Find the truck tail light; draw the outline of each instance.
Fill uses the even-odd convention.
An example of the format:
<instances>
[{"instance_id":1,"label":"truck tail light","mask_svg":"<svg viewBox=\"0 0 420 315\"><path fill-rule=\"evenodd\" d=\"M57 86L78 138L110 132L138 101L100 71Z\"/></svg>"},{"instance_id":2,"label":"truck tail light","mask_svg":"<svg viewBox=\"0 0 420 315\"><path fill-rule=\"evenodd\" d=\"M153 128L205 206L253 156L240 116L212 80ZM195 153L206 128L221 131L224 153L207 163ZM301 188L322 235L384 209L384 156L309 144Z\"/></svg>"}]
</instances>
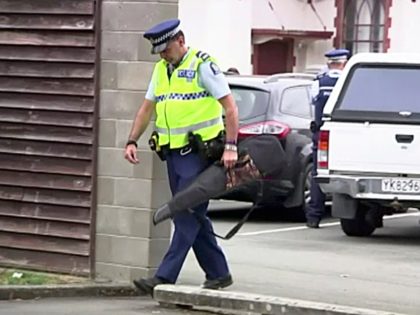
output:
<instances>
[{"instance_id":1,"label":"truck tail light","mask_svg":"<svg viewBox=\"0 0 420 315\"><path fill-rule=\"evenodd\" d=\"M319 134L318 144L317 161L317 168L320 169L328 169L328 161L329 141L329 131L325 130L321 130Z\"/></svg>"}]
</instances>

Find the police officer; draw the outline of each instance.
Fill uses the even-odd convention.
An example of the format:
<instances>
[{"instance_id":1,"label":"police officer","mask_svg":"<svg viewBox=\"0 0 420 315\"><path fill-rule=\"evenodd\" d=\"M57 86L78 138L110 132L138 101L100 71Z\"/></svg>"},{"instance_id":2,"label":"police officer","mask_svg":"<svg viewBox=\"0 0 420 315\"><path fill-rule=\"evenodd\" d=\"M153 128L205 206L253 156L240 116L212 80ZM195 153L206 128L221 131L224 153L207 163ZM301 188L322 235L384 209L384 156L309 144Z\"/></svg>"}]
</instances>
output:
<instances>
[{"instance_id":1,"label":"police officer","mask_svg":"<svg viewBox=\"0 0 420 315\"><path fill-rule=\"evenodd\" d=\"M313 162L312 177L310 195L310 200L306 208L307 226L311 228L319 228L319 224L325 212L325 195L321 190L318 184L315 182L314 177L317 173L317 151L319 132L322 125L322 117L324 107L349 57L349 51L345 49L335 49L326 53L328 70L318 75L313 84L311 90L312 98L312 102L315 107L315 120L311 124L311 129L313 133L312 139L313 141Z\"/></svg>"},{"instance_id":2,"label":"police officer","mask_svg":"<svg viewBox=\"0 0 420 315\"><path fill-rule=\"evenodd\" d=\"M152 43L152 54L160 54L161 60L157 62L143 103L139 109L134 121L125 150L125 158L131 163L135 164L139 163L136 152L137 141L145 130L154 111L156 114L156 130L158 134L158 146L165 149L165 155L171 192L175 194L190 184L209 164L188 142L191 132L201 138L204 142L217 138L224 129L224 123L222 117L222 106L225 113L225 145L222 160L226 168L232 167L237 160L237 150L238 114L236 105L226 80L213 58L206 53L186 47L184 34L180 28L180 22L177 18L163 22L146 31L144 37ZM134 280L134 284L141 292L152 295L154 286L163 283L175 283L179 274L188 252L192 248L200 266L203 270L206 278L203 287L209 289L225 288L233 283L225 256L212 233L212 225L206 214L208 203L204 203L193 210L205 218L201 223L190 213L186 211L174 216L173 221L175 228L169 248L153 277Z\"/></svg>"}]
</instances>

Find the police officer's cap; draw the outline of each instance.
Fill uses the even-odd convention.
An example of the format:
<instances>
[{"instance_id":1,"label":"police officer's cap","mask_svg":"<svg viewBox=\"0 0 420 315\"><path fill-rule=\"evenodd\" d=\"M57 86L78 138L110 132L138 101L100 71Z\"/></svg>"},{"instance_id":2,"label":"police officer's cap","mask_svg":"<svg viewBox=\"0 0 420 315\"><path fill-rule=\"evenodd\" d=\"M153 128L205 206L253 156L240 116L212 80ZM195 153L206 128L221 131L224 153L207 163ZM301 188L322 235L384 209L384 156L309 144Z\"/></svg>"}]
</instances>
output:
<instances>
[{"instance_id":1,"label":"police officer's cap","mask_svg":"<svg viewBox=\"0 0 420 315\"><path fill-rule=\"evenodd\" d=\"M157 54L165 50L170 40L180 31L179 27L180 23L180 19L171 19L162 22L154 26L148 30L144 33L144 37L150 41L152 45L152 49L151 54Z\"/></svg>"},{"instance_id":2,"label":"police officer's cap","mask_svg":"<svg viewBox=\"0 0 420 315\"><path fill-rule=\"evenodd\" d=\"M325 52L325 57L328 58L329 61L344 61L348 59L350 54L349 50L345 49L335 49L331 50L326 53Z\"/></svg>"}]
</instances>

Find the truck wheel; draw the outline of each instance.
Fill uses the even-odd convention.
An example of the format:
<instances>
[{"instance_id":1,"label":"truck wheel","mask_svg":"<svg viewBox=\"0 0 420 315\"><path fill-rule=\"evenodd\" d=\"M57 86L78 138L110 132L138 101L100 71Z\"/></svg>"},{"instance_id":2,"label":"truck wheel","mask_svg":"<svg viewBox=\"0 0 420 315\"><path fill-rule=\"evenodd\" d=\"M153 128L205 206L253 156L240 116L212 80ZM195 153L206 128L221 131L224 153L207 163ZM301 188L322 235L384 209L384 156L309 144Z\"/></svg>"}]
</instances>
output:
<instances>
[{"instance_id":1,"label":"truck wheel","mask_svg":"<svg viewBox=\"0 0 420 315\"><path fill-rule=\"evenodd\" d=\"M349 236L354 236L361 237L370 236L374 232L376 228L370 223L366 219L366 209L358 209L357 215L355 219L340 219L342 229L345 234Z\"/></svg>"}]
</instances>

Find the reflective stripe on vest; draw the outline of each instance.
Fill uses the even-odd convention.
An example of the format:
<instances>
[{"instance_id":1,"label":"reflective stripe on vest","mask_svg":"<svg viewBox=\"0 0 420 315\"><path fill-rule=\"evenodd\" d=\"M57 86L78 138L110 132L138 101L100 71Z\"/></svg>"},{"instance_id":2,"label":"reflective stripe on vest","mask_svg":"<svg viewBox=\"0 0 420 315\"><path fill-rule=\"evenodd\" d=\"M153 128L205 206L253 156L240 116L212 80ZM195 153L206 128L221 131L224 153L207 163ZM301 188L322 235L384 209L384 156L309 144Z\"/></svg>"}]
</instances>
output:
<instances>
[{"instance_id":1,"label":"reflective stripe on vest","mask_svg":"<svg viewBox=\"0 0 420 315\"><path fill-rule=\"evenodd\" d=\"M163 60L157 63L153 75L153 80L155 80L156 112L157 116L156 121L156 128L159 135L159 145L168 145L172 148L179 148L184 146L188 143L188 139L187 135L189 131L199 134L204 142L216 137L224 128L222 116L222 108L219 102L198 84L198 69L203 60L198 57L196 52L190 49L186 57L181 64L173 72L169 80L167 72L167 63Z\"/></svg>"},{"instance_id":2,"label":"reflective stripe on vest","mask_svg":"<svg viewBox=\"0 0 420 315\"><path fill-rule=\"evenodd\" d=\"M222 117L217 117L217 118L206 121L185 127L177 128L173 128L169 129L169 133L168 134L168 129L164 128L156 128L158 133L161 134L166 134L177 135L186 134L190 131L194 132L200 129L217 125L221 123L223 123L223 121Z\"/></svg>"}]
</instances>

